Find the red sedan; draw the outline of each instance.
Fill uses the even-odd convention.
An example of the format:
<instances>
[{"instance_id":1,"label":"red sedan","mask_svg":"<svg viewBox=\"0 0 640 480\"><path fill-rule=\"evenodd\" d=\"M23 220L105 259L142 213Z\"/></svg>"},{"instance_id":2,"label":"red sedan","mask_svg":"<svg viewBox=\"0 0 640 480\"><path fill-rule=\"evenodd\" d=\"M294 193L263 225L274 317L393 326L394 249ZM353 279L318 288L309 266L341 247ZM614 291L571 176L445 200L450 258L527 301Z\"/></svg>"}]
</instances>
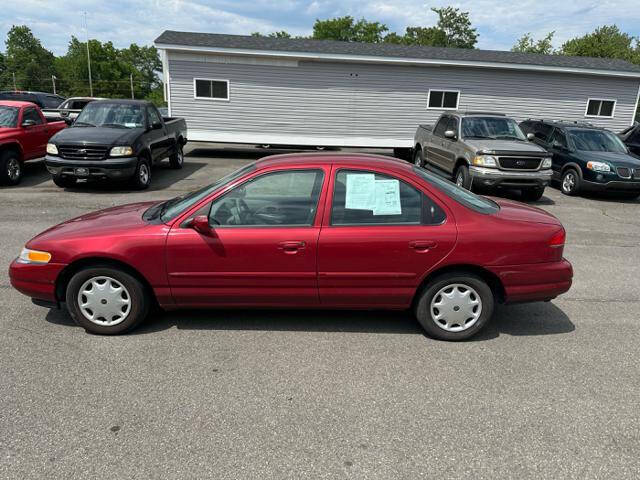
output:
<instances>
[{"instance_id":1,"label":"red sedan","mask_svg":"<svg viewBox=\"0 0 640 480\"><path fill-rule=\"evenodd\" d=\"M11 284L39 304L51 306L64 302L73 319L88 331L100 334L119 334L141 323L153 304L165 309L213 307L278 307L352 309L412 309L429 336L452 341L468 338L483 328L491 318L495 302L521 302L549 300L571 288L572 266L562 257L566 233L558 220L543 210L515 202L478 196L405 162L377 155L337 154L293 154L268 157L240 169L201 190L163 202L137 203L94 212L57 225L30 240L10 268Z\"/></svg>"}]
</instances>

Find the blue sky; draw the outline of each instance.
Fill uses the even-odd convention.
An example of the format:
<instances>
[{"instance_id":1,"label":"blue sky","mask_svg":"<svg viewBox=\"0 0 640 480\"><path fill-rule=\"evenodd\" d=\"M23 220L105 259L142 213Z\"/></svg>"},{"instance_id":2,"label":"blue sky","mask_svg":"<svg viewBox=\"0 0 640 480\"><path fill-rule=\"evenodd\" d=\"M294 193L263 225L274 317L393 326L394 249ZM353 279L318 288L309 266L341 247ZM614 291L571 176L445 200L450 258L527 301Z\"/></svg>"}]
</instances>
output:
<instances>
[{"instance_id":1,"label":"blue sky","mask_svg":"<svg viewBox=\"0 0 640 480\"><path fill-rule=\"evenodd\" d=\"M615 24L631 35L640 36L640 9L636 0L520 0L426 1L416 0L171 0L56 0L22 0L18 2L4 0L0 20L0 34L3 39L13 24L27 24L42 41L45 47L57 54L65 53L70 34L84 39L82 12L86 11L90 35L102 41L111 40L118 48L133 43L150 44L164 29L220 33L248 34L254 31L266 33L277 30L286 30L293 34L310 34L314 20L346 15L386 23L392 31L403 32L406 26L427 26L436 23L436 16L429 7L451 5L470 12L471 20L480 33L478 47L488 49L509 49L524 32L531 32L536 38L552 30L556 31L555 43L557 47L565 40L591 31L601 24Z\"/></svg>"}]
</instances>

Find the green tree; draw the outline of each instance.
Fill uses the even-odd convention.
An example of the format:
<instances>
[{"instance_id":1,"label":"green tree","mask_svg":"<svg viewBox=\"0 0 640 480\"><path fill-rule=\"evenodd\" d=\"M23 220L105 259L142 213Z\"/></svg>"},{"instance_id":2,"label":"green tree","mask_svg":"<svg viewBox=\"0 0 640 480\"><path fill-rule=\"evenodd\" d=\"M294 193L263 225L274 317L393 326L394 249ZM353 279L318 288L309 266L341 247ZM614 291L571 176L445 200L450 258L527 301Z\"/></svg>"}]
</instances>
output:
<instances>
[{"instance_id":1,"label":"green tree","mask_svg":"<svg viewBox=\"0 0 640 480\"><path fill-rule=\"evenodd\" d=\"M439 19L437 25L438 28L444 32L446 39L446 47L465 48L474 48L478 37L477 30L472 27L468 12L462 12L457 8L447 7L431 9L438 14Z\"/></svg>"},{"instance_id":2,"label":"green tree","mask_svg":"<svg viewBox=\"0 0 640 480\"><path fill-rule=\"evenodd\" d=\"M437 27L407 27L403 39L403 43L407 45L413 45L430 46L443 47L448 46L448 40L445 31Z\"/></svg>"},{"instance_id":3,"label":"green tree","mask_svg":"<svg viewBox=\"0 0 640 480\"><path fill-rule=\"evenodd\" d=\"M350 16L347 16L324 20L317 19L313 27L313 33L312 38L322 40L335 40L351 42L359 42L378 43L384 41L384 34L389 30L386 25L379 22L370 22L364 19L356 21Z\"/></svg>"},{"instance_id":4,"label":"green tree","mask_svg":"<svg viewBox=\"0 0 640 480\"><path fill-rule=\"evenodd\" d=\"M159 74L162 72L162 64L157 49L153 46L143 46L141 47L134 43L129 48L121 49L118 53L121 62L131 66L130 73L133 77L135 98L156 99L158 94L163 95L162 84ZM156 93L152 95L155 90Z\"/></svg>"},{"instance_id":5,"label":"green tree","mask_svg":"<svg viewBox=\"0 0 640 480\"><path fill-rule=\"evenodd\" d=\"M24 25L20 26L14 25L7 34L6 43L6 51L4 59L4 73L0 83L5 87L13 84L13 74L16 78L16 85L19 89L36 90L52 90L51 76L54 72L54 55L43 47L39 39L34 36L29 27Z\"/></svg>"},{"instance_id":6,"label":"green tree","mask_svg":"<svg viewBox=\"0 0 640 480\"><path fill-rule=\"evenodd\" d=\"M510 50L514 52L548 54L554 54L552 42L555 31L552 31L542 38L535 41L531 34L532 33L527 33L522 36Z\"/></svg>"},{"instance_id":7,"label":"green tree","mask_svg":"<svg viewBox=\"0 0 640 480\"><path fill-rule=\"evenodd\" d=\"M282 31L278 31L270 33L266 35L263 34L259 32L253 32L252 31L251 36L258 37L266 37L264 36L271 38L292 38L291 34L283 30Z\"/></svg>"},{"instance_id":8,"label":"green tree","mask_svg":"<svg viewBox=\"0 0 640 480\"><path fill-rule=\"evenodd\" d=\"M561 53L565 55L599 57L620 59L640 64L640 46L637 38L620 31L616 25L606 26L597 28L594 32L570 40L564 43L561 48Z\"/></svg>"}]
</instances>

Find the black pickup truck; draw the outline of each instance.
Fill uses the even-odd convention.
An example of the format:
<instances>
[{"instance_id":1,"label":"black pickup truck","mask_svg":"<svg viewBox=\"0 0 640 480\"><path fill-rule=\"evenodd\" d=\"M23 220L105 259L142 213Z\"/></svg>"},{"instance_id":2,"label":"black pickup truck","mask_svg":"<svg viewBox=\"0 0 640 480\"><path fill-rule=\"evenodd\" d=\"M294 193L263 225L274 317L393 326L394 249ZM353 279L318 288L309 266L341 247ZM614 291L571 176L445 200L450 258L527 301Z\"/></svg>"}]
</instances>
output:
<instances>
[{"instance_id":1,"label":"black pickup truck","mask_svg":"<svg viewBox=\"0 0 640 480\"><path fill-rule=\"evenodd\" d=\"M82 111L70 127L55 135L49 140L45 162L48 171L52 174L54 183L61 187L72 187L78 179L127 180L137 189L145 189L151 184L151 166L169 157L170 166L177 169L182 168L184 159L183 148L187 141L187 129L185 120L181 118L163 118L152 103L138 100L101 100L89 103Z\"/></svg>"},{"instance_id":2,"label":"black pickup truck","mask_svg":"<svg viewBox=\"0 0 640 480\"><path fill-rule=\"evenodd\" d=\"M632 153L638 157L640 157L640 123L636 123L632 126L631 126L620 132L619 136L626 145L631 153Z\"/></svg>"}]
</instances>

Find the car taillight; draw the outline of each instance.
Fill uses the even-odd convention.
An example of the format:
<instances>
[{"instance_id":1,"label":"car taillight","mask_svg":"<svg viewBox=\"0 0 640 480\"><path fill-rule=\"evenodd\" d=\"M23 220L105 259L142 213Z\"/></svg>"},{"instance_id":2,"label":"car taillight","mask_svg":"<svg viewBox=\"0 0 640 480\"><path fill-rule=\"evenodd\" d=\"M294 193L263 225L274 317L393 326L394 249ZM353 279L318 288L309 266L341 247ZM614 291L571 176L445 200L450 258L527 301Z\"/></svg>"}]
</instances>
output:
<instances>
[{"instance_id":1,"label":"car taillight","mask_svg":"<svg viewBox=\"0 0 640 480\"><path fill-rule=\"evenodd\" d=\"M549 242L549 246L553 248L557 248L562 247L565 245L566 235L564 228L562 228L562 229L555 233L551 238Z\"/></svg>"}]
</instances>

